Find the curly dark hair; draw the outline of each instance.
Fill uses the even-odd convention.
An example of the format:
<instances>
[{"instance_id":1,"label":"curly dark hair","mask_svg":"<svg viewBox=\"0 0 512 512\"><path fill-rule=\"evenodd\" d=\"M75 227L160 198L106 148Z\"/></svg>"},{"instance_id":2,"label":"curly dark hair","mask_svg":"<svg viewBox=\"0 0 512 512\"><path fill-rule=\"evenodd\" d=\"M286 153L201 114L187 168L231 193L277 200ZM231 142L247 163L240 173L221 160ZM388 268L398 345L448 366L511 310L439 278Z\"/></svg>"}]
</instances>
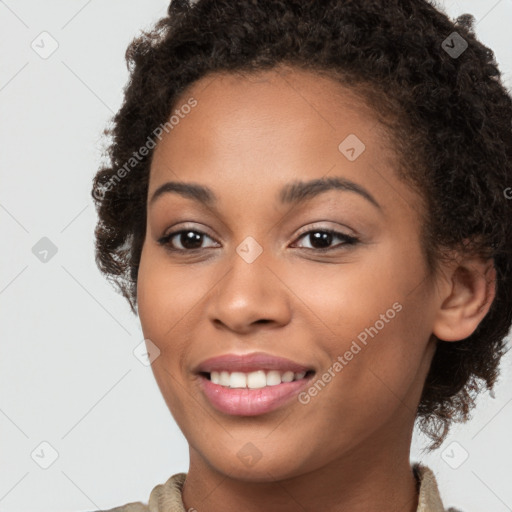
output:
<instances>
[{"instance_id":1,"label":"curly dark hair","mask_svg":"<svg viewBox=\"0 0 512 512\"><path fill-rule=\"evenodd\" d=\"M429 270L435 273L447 249L459 249L493 259L497 275L497 292L489 311L472 335L456 343L439 340L416 413L421 429L432 439L431 450L443 442L453 421L466 421L484 384L492 390L499 373L499 362L506 349L505 339L512 321L512 202L506 192L512 184L512 99L503 84L493 52L475 38L473 16L466 14L452 21L434 4L425 0L220 0L172 0L167 16L132 41L125 54L130 76L124 91L124 102L105 133L109 138L106 162L94 177L92 193L99 218L95 231L97 266L129 302L132 312L136 314L137 275L145 233L148 182L152 151L140 151L156 128L166 123L183 92L195 81L210 73L251 73L287 65L328 76L354 91L371 107L392 138L400 163L396 173L424 198L422 245Z\"/></svg>"}]
</instances>

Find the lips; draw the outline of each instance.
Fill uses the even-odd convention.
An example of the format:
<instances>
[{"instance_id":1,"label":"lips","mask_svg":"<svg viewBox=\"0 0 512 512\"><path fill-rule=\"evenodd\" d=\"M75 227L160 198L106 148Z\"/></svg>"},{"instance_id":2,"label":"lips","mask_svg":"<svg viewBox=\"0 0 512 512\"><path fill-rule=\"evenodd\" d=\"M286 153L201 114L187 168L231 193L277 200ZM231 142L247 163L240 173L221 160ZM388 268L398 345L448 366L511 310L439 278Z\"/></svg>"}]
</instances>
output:
<instances>
[{"instance_id":1,"label":"lips","mask_svg":"<svg viewBox=\"0 0 512 512\"><path fill-rule=\"evenodd\" d=\"M227 415L246 416L262 415L293 403L294 399L309 382L316 371L313 367L285 358L259 352L248 354L227 354L207 359L200 363L194 370L198 377L199 388L214 409ZM251 372L264 373L260 370L267 371L267 386L251 386L247 387L237 385L233 388L231 384L227 387L217 382L213 382L210 377L212 372L216 372L214 381L218 381L219 371L222 379L229 373L231 377L235 376L238 380L248 374L251 380ZM269 372L275 374L280 372L289 376L269 385ZM290 376L296 376L296 380L288 381Z\"/></svg>"},{"instance_id":2,"label":"lips","mask_svg":"<svg viewBox=\"0 0 512 512\"><path fill-rule=\"evenodd\" d=\"M241 354L227 354L207 359L200 363L195 369L195 373L210 373L214 371L242 372L247 373L262 370L276 370L282 372L290 371L295 373L308 372L312 372L316 370L311 366L307 366L289 359L259 352L261 353Z\"/></svg>"}]
</instances>

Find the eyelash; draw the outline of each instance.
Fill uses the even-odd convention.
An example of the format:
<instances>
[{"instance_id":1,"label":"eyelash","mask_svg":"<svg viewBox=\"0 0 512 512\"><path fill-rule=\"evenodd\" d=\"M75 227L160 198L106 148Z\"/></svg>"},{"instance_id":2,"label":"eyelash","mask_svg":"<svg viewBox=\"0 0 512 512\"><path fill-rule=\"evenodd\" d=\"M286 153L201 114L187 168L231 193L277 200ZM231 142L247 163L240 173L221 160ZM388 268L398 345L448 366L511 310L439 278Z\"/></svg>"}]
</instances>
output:
<instances>
[{"instance_id":1,"label":"eyelash","mask_svg":"<svg viewBox=\"0 0 512 512\"><path fill-rule=\"evenodd\" d=\"M312 229L300 235L296 240L299 240L313 233L328 233L343 240L345 242L337 246L319 249L320 248L304 248L308 250L323 253L339 249L347 245L351 246L356 245L359 241L359 239L331 229ZM173 247L170 243L173 238L179 234L192 232L201 235L203 235L211 239L207 234L201 231L193 229L182 229L170 233L162 237L158 241L158 243L163 246L169 251L173 253L191 253L203 250L205 248L185 249L180 249Z\"/></svg>"}]
</instances>

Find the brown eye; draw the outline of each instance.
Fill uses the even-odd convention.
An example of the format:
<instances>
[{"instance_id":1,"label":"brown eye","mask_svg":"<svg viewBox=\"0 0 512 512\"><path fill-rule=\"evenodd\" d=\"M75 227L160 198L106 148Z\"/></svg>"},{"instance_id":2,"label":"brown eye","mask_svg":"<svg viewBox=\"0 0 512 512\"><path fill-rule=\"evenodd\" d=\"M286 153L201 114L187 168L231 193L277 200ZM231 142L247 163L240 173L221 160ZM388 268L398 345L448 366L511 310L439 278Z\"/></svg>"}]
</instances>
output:
<instances>
[{"instance_id":1,"label":"brown eye","mask_svg":"<svg viewBox=\"0 0 512 512\"><path fill-rule=\"evenodd\" d=\"M325 251L338 248L345 245L354 245L358 242L357 238L332 230L317 229L315 230L311 230L303 234L299 238L299 240L304 238L310 241L310 247L305 247L303 248L314 250ZM342 240L342 243L338 243L333 247L330 245L337 239Z\"/></svg>"},{"instance_id":2,"label":"brown eye","mask_svg":"<svg viewBox=\"0 0 512 512\"><path fill-rule=\"evenodd\" d=\"M165 245L170 251L190 251L202 249L202 245L205 238L212 240L207 234L200 231L189 229L185 229L173 232L159 239L158 242L161 245Z\"/></svg>"}]
</instances>

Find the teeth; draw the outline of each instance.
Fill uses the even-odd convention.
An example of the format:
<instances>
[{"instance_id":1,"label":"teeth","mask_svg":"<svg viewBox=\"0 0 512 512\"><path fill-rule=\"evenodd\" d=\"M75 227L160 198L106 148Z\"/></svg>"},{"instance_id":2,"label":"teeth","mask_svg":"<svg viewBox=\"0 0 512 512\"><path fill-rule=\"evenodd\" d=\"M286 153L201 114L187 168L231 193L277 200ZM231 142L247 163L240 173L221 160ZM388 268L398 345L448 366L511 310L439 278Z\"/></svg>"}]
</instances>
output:
<instances>
[{"instance_id":1,"label":"teeth","mask_svg":"<svg viewBox=\"0 0 512 512\"><path fill-rule=\"evenodd\" d=\"M245 374L241 372L232 372L230 375L230 382L229 387L232 388L240 388L247 387L247 379Z\"/></svg>"},{"instance_id":2,"label":"teeth","mask_svg":"<svg viewBox=\"0 0 512 512\"><path fill-rule=\"evenodd\" d=\"M257 371L247 374L247 387L251 389L256 389L265 387L267 385L266 380L266 376L264 371Z\"/></svg>"},{"instance_id":3,"label":"teeth","mask_svg":"<svg viewBox=\"0 0 512 512\"><path fill-rule=\"evenodd\" d=\"M268 386L272 386L301 379L305 376L306 372L295 373L291 371L282 372L273 370L267 372L260 370L248 373L221 371L212 371L210 375L210 379L213 383L232 388L243 388L256 389Z\"/></svg>"},{"instance_id":4,"label":"teeth","mask_svg":"<svg viewBox=\"0 0 512 512\"><path fill-rule=\"evenodd\" d=\"M281 380L284 382L290 382L294 380L294 373L290 371L286 371L281 377Z\"/></svg>"},{"instance_id":5,"label":"teeth","mask_svg":"<svg viewBox=\"0 0 512 512\"><path fill-rule=\"evenodd\" d=\"M281 383L281 373L278 371L269 371L267 374L266 379L267 385L270 386L277 385Z\"/></svg>"},{"instance_id":6,"label":"teeth","mask_svg":"<svg viewBox=\"0 0 512 512\"><path fill-rule=\"evenodd\" d=\"M229 387L230 383L230 376L229 372L225 371L221 371L223 372L220 372L220 378L219 378L217 383L224 386ZM214 373L219 374L219 372L212 372Z\"/></svg>"}]
</instances>

